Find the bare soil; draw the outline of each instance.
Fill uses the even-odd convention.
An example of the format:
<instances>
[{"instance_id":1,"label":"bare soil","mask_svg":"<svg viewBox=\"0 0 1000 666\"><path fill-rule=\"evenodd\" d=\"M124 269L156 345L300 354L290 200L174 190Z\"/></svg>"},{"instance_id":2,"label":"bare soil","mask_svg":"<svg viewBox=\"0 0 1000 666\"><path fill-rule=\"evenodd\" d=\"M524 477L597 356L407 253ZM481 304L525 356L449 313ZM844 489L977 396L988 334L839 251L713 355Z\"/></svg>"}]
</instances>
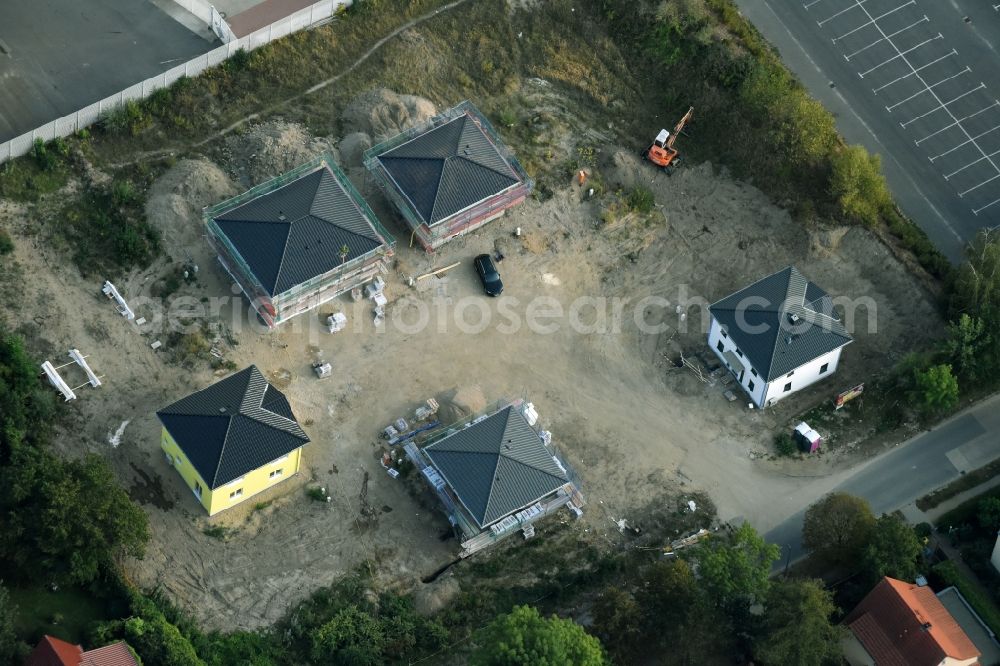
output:
<instances>
[{"instance_id":1,"label":"bare soil","mask_svg":"<svg viewBox=\"0 0 1000 666\"><path fill-rule=\"evenodd\" d=\"M238 298L217 308L200 334L238 369L254 362L285 391L311 439L300 475L210 521L160 454L157 409L226 375L201 357L182 362L170 344L154 353L152 340L171 341L169 331L157 330L154 306L143 302L156 282L180 263L199 266L196 282L183 282L171 302L209 309L208 299L233 295L232 286L203 237L199 210L339 143L334 139L315 140L300 126L276 121L228 138L217 165L203 157L179 162L152 187L146 212L162 233L168 258L118 284L148 322L142 329L121 319L100 292L100 280L86 280L25 221L21 207L0 207L0 225L12 231L17 250L3 273L6 287L20 290L20 307L4 316L41 354L61 363L68 348L80 348L105 380L103 388L81 388L60 446L70 457L94 450L111 460L123 483L151 517L153 537L146 559L127 563L127 574L144 586L158 585L210 628L256 627L273 623L297 600L358 566L369 566L390 580L412 585L455 557L457 546L440 511L414 497L379 465L380 429L434 395L455 419L502 398L524 397L535 403L562 454L580 477L589 505L579 528L598 538L623 517L640 522L650 500L668 489L705 489L724 520L748 519L763 531L799 509L818 478L836 473L844 464L835 454L807 462L777 461L768 455L775 431L797 413L885 367L939 326L933 304L916 281L871 233L857 228L810 231L752 187L701 163L667 177L615 145L598 143L591 179L582 187L570 178L547 201L530 200L468 237L453 241L433 257L408 246L408 235L356 167L349 172L397 238L397 273L388 279L389 321L376 329L367 303L336 302L272 332L260 331ZM877 331L856 329L836 377L763 413L722 398L723 385L708 386L673 361L705 348L699 307L685 308L682 322L674 305L696 296L712 301L791 263L834 295L868 296L877 308ZM503 326L510 310L525 320L525 306L536 297L549 297L566 311L580 297L627 299L619 332L576 331L564 317L552 333ZM424 103L406 105L355 111L360 126L344 128L356 144L419 119ZM470 263L474 254L501 248L506 301L485 299ZM602 223L616 188L649 187L657 203L650 215L625 214ZM639 310L648 323L665 323L666 332L642 333L635 322L635 304L652 295L671 301ZM334 336L319 331L320 315L343 309L351 325ZM462 265L410 288L405 280L456 261ZM334 377L317 381L308 366L320 357L333 363ZM303 493L306 485L324 486L331 502L314 502ZM582 308L579 318L583 325L596 323L593 308ZM456 310L479 332L463 332L456 323ZM360 521L364 506L377 508L375 521ZM587 196L590 186L599 180L606 195ZM222 538L205 534L210 525L227 528ZM431 315L426 327L417 326L422 308ZM364 502L360 494L366 472L370 477ZM117 447L110 443L125 420ZM383 104L386 91L368 97Z\"/></svg>"}]
</instances>

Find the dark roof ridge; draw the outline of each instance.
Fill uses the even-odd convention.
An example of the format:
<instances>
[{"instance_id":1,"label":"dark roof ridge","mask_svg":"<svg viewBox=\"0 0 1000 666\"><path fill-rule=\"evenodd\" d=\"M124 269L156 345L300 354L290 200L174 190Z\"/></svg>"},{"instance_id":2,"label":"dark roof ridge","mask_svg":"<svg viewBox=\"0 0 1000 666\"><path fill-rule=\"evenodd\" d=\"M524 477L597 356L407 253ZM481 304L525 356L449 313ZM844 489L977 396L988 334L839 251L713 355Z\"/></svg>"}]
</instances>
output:
<instances>
[{"instance_id":1,"label":"dark roof ridge","mask_svg":"<svg viewBox=\"0 0 1000 666\"><path fill-rule=\"evenodd\" d=\"M228 420L226 432L222 439L222 445L215 463L215 468L213 472L212 479L208 482L210 487L209 489L214 489L217 485L217 480L221 463L224 458L226 445L229 438L229 434L235 415L231 415Z\"/></svg>"},{"instance_id":2,"label":"dark roof ridge","mask_svg":"<svg viewBox=\"0 0 1000 666\"><path fill-rule=\"evenodd\" d=\"M717 307L717 304L727 300L739 293L748 290L775 275L794 268L793 266L789 265L784 268L764 276L760 278L752 283L734 291L716 300L710 307ZM723 307L725 306L717 308L721 310L731 310L735 311L735 306L731 307Z\"/></svg>"}]
</instances>

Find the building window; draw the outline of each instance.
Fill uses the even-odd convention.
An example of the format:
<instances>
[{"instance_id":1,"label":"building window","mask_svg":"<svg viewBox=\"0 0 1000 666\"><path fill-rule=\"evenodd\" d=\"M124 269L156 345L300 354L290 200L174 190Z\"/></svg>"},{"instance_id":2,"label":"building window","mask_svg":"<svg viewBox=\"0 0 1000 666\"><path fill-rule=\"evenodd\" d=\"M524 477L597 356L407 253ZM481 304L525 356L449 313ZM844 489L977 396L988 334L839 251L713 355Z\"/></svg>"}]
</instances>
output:
<instances>
[{"instance_id":1,"label":"building window","mask_svg":"<svg viewBox=\"0 0 1000 666\"><path fill-rule=\"evenodd\" d=\"M738 355L742 358L743 357L743 353L737 348L735 350Z\"/></svg>"},{"instance_id":2,"label":"building window","mask_svg":"<svg viewBox=\"0 0 1000 666\"><path fill-rule=\"evenodd\" d=\"M790 378L791 377L794 375L794 369L793 371L787 374L786 377Z\"/></svg>"},{"instance_id":3,"label":"building window","mask_svg":"<svg viewBox=\"0 0 1000 666\"><path fill-rule=\"evenodd\" d=\"M174 459L174 464L175 462L176 467L180 468L182 463L182 456L179 454L177 454Z\"/></svg>"},{"instance_id":4,"label":"building window","mask_svg":"<svg viewBox=\"0 0 1000 666\"><path fill-rule=\"evenodd\" d=\"M283 470L284 469L280 468L278 469L272 470L269 475L269 477L273 479L274 478L281 477L283 474Z\"/></svg>"},{"instance_id":5,"label":"building window","mask_svg":"<svg viewBox=\"0 0 1000 666\"><path fill-rule=\"evenodd\" d=\"M174 462L173 458L170 453L165 452L165 456L168 464L172 466Z\"/></svg>"},{"instance_id":6,"label":"building window","mask_svg":"<svg viewBox=\"0 0 1000 666\"><path fill-rule=\"evenodd\" d=\"M720 328L720 330L722 337L727 338L728 336L728 335L725 329Z\"/></svg>"},{"instance_id":7,"label":"building window","mask_svg":"<svg viewBox=\"0 0 1000 666\"><path fill-rule=\"evenodd\" d=\"M724 350L724 346L722 341L720 339L717 344L717 348L720 353L725 351Z\"/></svg>"},{"instance_id":8,"label":"building window","mask_svg":"<svg viewBox=\"0 0 1000 666\"><path fill-rule=\"evenodd\" d=\"M754 383L752 380L748 382L748 389L749 391L753 391L754 389Z\"/></svg>"},{"instance_id":9,"label":"building window","mask_svg":"<svg viewBox=\"0 0 1000 666\"><path fill-rule=\"evenodd\" d=\"M195 481L194 492L197 498L200 500L202 495L202 488L199 481Z\"/></svg>"},{"instance_id":10,"label":"building window","mask_svg":"<svg viewBox=\"0 0 1000 666\"><path fill-rule=\"evenodd\" d=\"M819 371L819 374L823 374L823 373L827 372L829 363L824 363L821 367Z\"/></svg>"},{"instance_id":11,"label":"building window","mask_svg":"<svg viewBox=\"0 0 1000 666\"><path fill-rule=\"evenodd\" d=\"M231 492L229 496L230 500L233 500L242 497L243 493L243 490L244 489L240 488L236 490Z\"/></svg>"},{"instance_id":12,"label":"building window","mask_svg":"<svg viewBox=\"0 0 1000 666\"><path fill-rule=\"evenodd\" d=\"M789 382L784 385L783 392L789 392L791 389L792 384Z\"/></svg>"},{"instance_id":13,"label":"building window","mask_svg":"<svg viewBox=\"0 0 1000 666\"><path fill-rule=\"evenodd\" d=\"M751 372L754 377L757 377L758 375L757 371L751 367Z\"/></svg>"}]
</instances>

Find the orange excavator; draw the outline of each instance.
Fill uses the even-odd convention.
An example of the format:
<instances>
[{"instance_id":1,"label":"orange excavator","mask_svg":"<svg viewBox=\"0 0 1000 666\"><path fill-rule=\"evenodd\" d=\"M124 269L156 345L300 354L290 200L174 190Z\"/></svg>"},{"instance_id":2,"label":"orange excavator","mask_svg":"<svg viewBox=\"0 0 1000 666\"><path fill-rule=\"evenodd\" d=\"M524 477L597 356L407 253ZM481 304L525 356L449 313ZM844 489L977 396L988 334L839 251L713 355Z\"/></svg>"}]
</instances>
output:
<instances>
[{"instance_id":1,"label":"orange excavator","mask_svg":"<svg viewBox=\"0 0 1000 666\"><path fill-rule=\"evenodd\" d=\"M643 158L662 168L669 173L680 164L681 160L678 156L678 152L673 146L677 138L692 117L694 108L690 107L686 114L682 117L675 127L672 133L665 129L661 129L654 141L642 154Z\"/></svg>"}]
</instances>

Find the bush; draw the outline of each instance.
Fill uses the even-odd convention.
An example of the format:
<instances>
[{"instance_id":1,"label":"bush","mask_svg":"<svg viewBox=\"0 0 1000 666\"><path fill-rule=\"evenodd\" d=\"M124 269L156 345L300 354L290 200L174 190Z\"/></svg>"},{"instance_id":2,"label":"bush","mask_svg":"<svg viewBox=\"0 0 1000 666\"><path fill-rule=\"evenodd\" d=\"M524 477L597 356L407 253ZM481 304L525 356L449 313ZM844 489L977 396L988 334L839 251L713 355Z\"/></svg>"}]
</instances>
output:
<instances>
[{"instance_id":1,"label":"bush","mask_svg":"<svg viewBox=\"0 0 1000 666\"><path fill-rule=\"evenodd\" d=\"M923 369L916 369L915 374L915 391L918 401L918 407L925 416L931 416L949 411L957 405L959 397L959 390L957 379L953 376L951 365L947 364L939 364Z\"/></svg>"},{"instance_id":2,"label":"bush","mask_svg":"<svg viewBox=\"0 0 1000 666\"><path fill-rule=\"evenodd\" d=\"M3 255L11 253L15 247L12 239L6 230L0 229L0 255Z\"/></svg>"},{"instance_id":3,"label":"bush","mask_svg":"<svg viewBox=\"0 0 1000 666\"><path fill-rule=\"evenodd\" d=\"M626 204L630 211L642 214L647 214L651 212L655 204L655 199L653 193L647 188L641 185L633 188L628 194L626 200Z\"/></svg>"},{"instance_id":4,"label":"bush","mask_svg":"<svg viewBox=\"0 0 1000 666\"><path fill-rule=\"evenodd\" d=\"M136 136L151 125L152 119L150 115L137 100L130 100L116 107L107 113L101 121L101 125L108 133L117 135L126 133L132 136Z\"/></svg>"},{"instance_id":5,"label":"bush","mask_svg":"<svg viewBox=\"0 0 1000 666\"><path fill-rule=\"evenodd\" d=\"M793 438L788 432L781 432L775 436L775 447L779 455L784 456L793 456L797 451L797 447Z\"/></svg>"},{"instance_id":6,"label":"bush","mask_svg":"<svg viewBox=\"0 0 1000 666\"><path fill-rule=\"evenodd\" d=\"M327 495L324 488L314 486L306 488L306 495L311 499L316 501L325 502Z\"/></svg>"},{"instance_id":7,"label":"bush","mask_svg":"<svg viewBox=\"0 0 1000 666\"><path fill-rule=\"evenodd\" d=\"M833 152L830 158L832 171L830 182L831 193L839 205L841 214L849 220L872 226L876 225L885 211L891 208L892 200L881 172L880 158L876 155L871 155L861 146L850 146Z\"/></svg>"}]
</instances>

